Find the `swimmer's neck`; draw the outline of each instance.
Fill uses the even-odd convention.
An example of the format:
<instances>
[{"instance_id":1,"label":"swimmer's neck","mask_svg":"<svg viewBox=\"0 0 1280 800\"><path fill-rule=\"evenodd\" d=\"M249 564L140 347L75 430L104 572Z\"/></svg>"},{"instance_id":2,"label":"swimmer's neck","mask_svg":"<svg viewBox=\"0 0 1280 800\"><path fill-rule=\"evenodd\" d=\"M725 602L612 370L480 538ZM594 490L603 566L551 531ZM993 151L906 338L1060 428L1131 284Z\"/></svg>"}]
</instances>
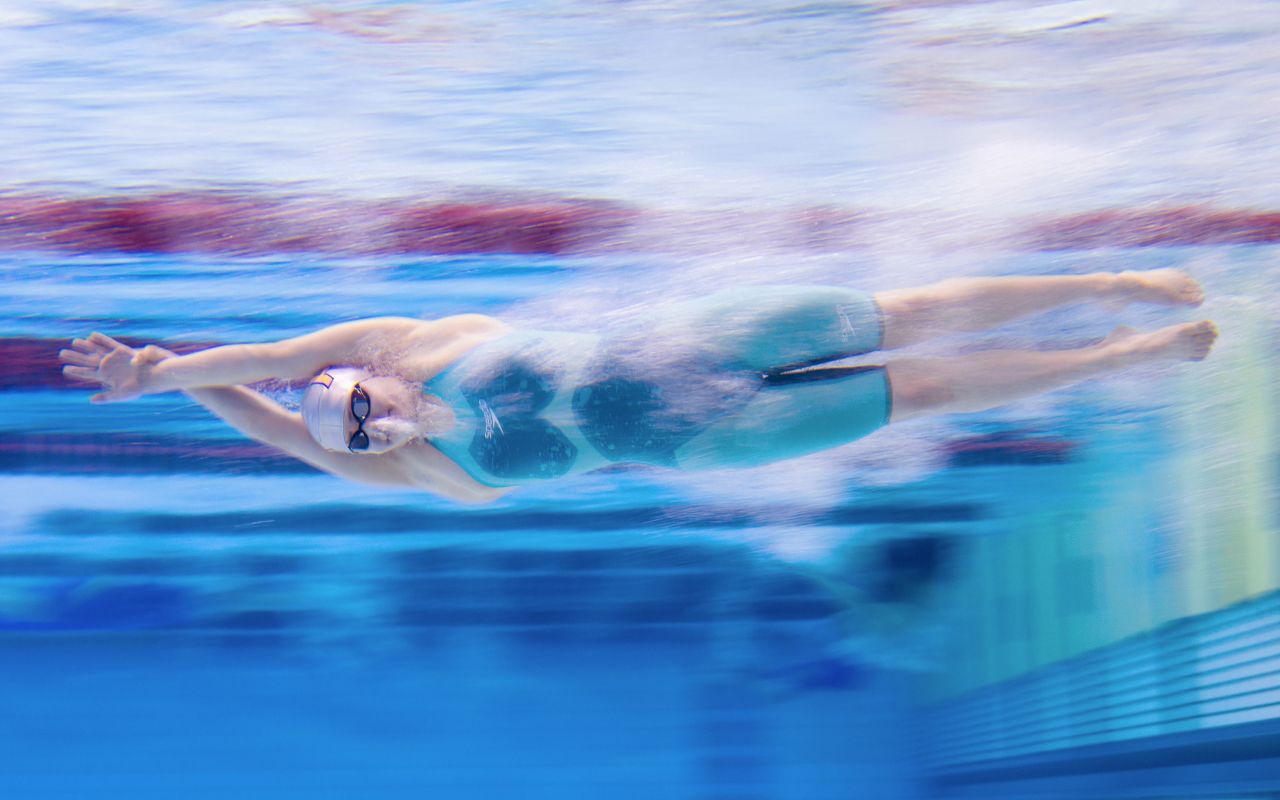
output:
<instances>
[{"instance_id":1,"label":"swimmer's neck","mask_svg":"<svg viewBox=\"0 0 1280 800\"><path fill-rule=\"evenodd\" d=\"M452 408L440 398L429 394L424 394L419 408L417 421L423 440L429 442L434 438L445 435L452 431L457 426L457 417Z\"/></svg>"}]
</instances>

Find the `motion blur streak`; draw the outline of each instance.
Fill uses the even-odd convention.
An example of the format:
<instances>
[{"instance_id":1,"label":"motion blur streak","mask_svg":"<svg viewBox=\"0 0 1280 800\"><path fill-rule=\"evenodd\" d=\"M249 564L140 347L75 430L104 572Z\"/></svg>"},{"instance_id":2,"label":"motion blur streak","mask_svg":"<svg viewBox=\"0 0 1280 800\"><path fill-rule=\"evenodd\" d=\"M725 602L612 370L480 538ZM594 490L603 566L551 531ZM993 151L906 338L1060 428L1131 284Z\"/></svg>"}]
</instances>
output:
<instances>
[{"instance_id":1,"label":"motion blur streak","mask_svg":"<svg viewBox=\"0 0 1280 800\"><path fill-rule=\"evenodd\" d=\"M18 195L0 196L0 249L71 252L178 253L252 256L291 253L342 255L415 255L489 253L504 254L585 255L615 252L680 251L683 231L691 247L702 233L731 227L770 241L770 248L832 253L876 241L867 231L896 221L890 211L817 208L788 211L667 211L632 208L613 202L573 198L499 199L426 203L419 201L370 201L211 193L87 198L46 198ZM1003 243L1040 251L1119 247L1274 243L1280 241L1280 212L1204 207L1172 207L1148 209L1110 209L1021 222ZM916 211L920 225L927 227L941 224Z\"/></svg>"}]
</instances>

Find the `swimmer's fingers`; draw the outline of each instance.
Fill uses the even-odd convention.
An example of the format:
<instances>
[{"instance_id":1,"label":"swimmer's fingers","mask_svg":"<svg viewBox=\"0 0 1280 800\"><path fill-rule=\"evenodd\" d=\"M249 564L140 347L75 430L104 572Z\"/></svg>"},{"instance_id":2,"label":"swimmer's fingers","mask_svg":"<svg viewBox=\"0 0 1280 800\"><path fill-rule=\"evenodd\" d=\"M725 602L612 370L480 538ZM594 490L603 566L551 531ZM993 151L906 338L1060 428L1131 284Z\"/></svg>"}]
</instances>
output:
<instances>
[{"instance_id":1,"label":"swimmer's fingers","mask_svg":"<svg viewBox=\"0 0 1280 800\"><path fill-rule=\"evenodd\" d=\"M101 354L83 352L79 350L67 349L59 350L59 358L64 364L88 367L96 367L101 361Z\"/></svg>"},{"instance_id":2,"label":"swimmer's fingers","mask_svg":"<svg viewBox=\"0 0 1280 800\"><path fill-rule=\"evenodd\" d=\"M96 383L103 390L89 399L94 403L114 402L128 400L141 395L140 378L152 365L175 355L170 351L153 344L136 350L96 331L86 339L73 340L73 348L60 351L59 355L64 364L63 373L68 379L88 383Z\"/></svg>"},{"instance_id":3,"label":"swimmer's fingers","mask_svg":"<svg viewBox=\"0 0 1280 800\"><path fill-rule=\"evenodd\" d=\"M69 379L87 382L101 383L103 382L96 367L77 366L69 364L63 367L63 375Z\"/></svg>"},{"instance_id":4,"label":"swimmer's fingers","mask_svg":"<svg viewBox=\"0 0 1280 800\"><path fill-rule=\"evenodd\" d=\"M105 348L113 350L127 346L116 340L100 332L92 332L89 338L89 342Z\"/></svg>"},{"instance_id":5,"label":"swimmer's fingers","mask_svg":"<svg viewBox=\"0 0 1280 800\"><path fill-rule=\"evenodd\" d=\"M80 339L78 338L73 340L71 344L72 348L81 353L102 353L109 349L96 344L86 339Z\"/></svg>"},{"instance_id":6,"label":"swimmer's fingers","mask_svg":"<svg viewBox=\"0 0 1280 800\"><path fill-rule=\"evenodd\" d=\"M108 353L126 346L100 333L93 333L86 339L77 338L72 341L71 346L76 351L86 354L95 354L101 357Z\"/></svg>"}]
</instances>

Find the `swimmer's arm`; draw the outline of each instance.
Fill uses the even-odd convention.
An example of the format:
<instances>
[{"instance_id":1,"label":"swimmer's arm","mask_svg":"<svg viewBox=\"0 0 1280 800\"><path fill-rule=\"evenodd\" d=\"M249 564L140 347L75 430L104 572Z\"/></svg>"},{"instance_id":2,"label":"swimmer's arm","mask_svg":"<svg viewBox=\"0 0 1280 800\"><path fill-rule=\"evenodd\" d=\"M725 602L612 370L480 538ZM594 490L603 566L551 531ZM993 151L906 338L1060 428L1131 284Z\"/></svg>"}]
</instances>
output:
<instances>
[{"instance_id":1,"label":"swimmer's arm","mask_svg":"<svg viewBox=\"0 0 1280 800\"><path fill-rule=\"evenodd\" d=\"M219 347L164 361L154 367L144 382L144 394L205 386L228 386L248 384L268 379L305 380L327 367L341 364L367 365L384 356L387 360L386 366L394 369L399 358L406 357L413 361L440 349L462 337L506 327L496 319L478 314L463 314L432 321L401 317L383 317L338 324L316 332L272 343L233 345Z\"/></svg>"},{"instance_id":2,"label":"swimmer's arm","mask_svg":"<svg viewBox=\"0 0 1280 800\"><path fill-rule=\"evenodd\" d=\"M413 442L388 454L397 458L405 465L407 473L417 488L467 504L482 504L492 502L513 491L515 487L494 487L479 483L452 460L426 442Z\"/></svg>"},{"instance_id":3,"label":"swimmer's arm","mask_svg":"<svg viewBox=\"0 0 1280 800\"><path fill-rule=\"evenodd\" d=\"M148 394L210 386L237 386L271 379L300 380L310 378L325 367L341 364L366 364L380 351L404 347L419 339L437 324L411 318L382 317L339 324L305 335L276 342L221 346L166 360L154 365L139 377L138 382L143 394Z\"/></svg>"},{"instance_id":4,"label":"swimmer's arm","mask_svg":"<svg viewBox=\"0 0 1280 800\"><path fill-rule=\"evenodd\" d=\"M384 317L339 324L310 334L272 343L227 345L158 361L99 332L73 342L71 349L61 351L65 375L74 380L101 384L105 390L92 398L96 402L125 400L142 395L215 386L240 386L270 379L304 380L333 365L369 366L381 361L386 368L403 372L408 379L420 378L421 367L417 362L434 354L447 361L459 341L506 327L493 318L474 313L430 321L399 317Z\"/></svg>"},{"instance_id":5,"label":"swimmer's arm","mask_svg":"<svg viewBox=\"0 0 1280 800\"><path fill-rule=\"evenodd\" d=\"M485 486L472 481L472 485L449 482L429 481L419 481L414 483L414 487L463 504L472 505L481 505L493 502L512 491L514 487L497 488Z\"/></svg>"},{"instance_id":6,"label":"swimmer's arm","mask_svg":"<svg viewBox=\"0 0 1280 800\"><path fill-rule=\"evenodd\" d=\"M403 468L394 460L385 460L377 456L362 456L325 450L311 438L300 415L289 411L268 398L246 387L208 387L188 389L186 393L214 414L240 432L260 442L277 448L320 470L361 483L391 487L410 488L414 485Z\"/></svg>"},{"instance_id":7,"label":"swimmer's arm","mask_svg":"<svg viewBox=\"0 0 1280 800\"><path fill-rule=\"evenodd\" d=\"M451 482L417 481L412 484L415 488L467 505L482 505L496 501L506 494L514 490L514 487L498 488L484 486L473 481L469 484L456 484Z\"/></svg>"}]
</instances>

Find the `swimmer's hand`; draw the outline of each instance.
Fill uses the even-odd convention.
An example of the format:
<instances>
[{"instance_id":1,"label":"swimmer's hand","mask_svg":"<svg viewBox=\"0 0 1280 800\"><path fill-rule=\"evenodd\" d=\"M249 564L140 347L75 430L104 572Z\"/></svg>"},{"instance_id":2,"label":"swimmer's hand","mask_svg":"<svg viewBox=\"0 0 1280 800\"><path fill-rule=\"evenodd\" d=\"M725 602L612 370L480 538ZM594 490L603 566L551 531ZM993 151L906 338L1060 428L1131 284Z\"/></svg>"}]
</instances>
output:
<instances>
[{"instance_id":1,"label":"swimmer's hand","mask_svg":"<svg viewBox=\"0 0 1280 800\"><path fill-rule=\"evenodd\" d=\"M89 398L93 403L116 402L134 398L146 393L144 388L153 365L175 355L169 351L154 345L138 349L131 348L101 333L94 332L88 339L74 339L71 348L61 350L59 356L64 365L62 374L71 379L100 385L105 390Z\"/></svg>"}]
</instances>

